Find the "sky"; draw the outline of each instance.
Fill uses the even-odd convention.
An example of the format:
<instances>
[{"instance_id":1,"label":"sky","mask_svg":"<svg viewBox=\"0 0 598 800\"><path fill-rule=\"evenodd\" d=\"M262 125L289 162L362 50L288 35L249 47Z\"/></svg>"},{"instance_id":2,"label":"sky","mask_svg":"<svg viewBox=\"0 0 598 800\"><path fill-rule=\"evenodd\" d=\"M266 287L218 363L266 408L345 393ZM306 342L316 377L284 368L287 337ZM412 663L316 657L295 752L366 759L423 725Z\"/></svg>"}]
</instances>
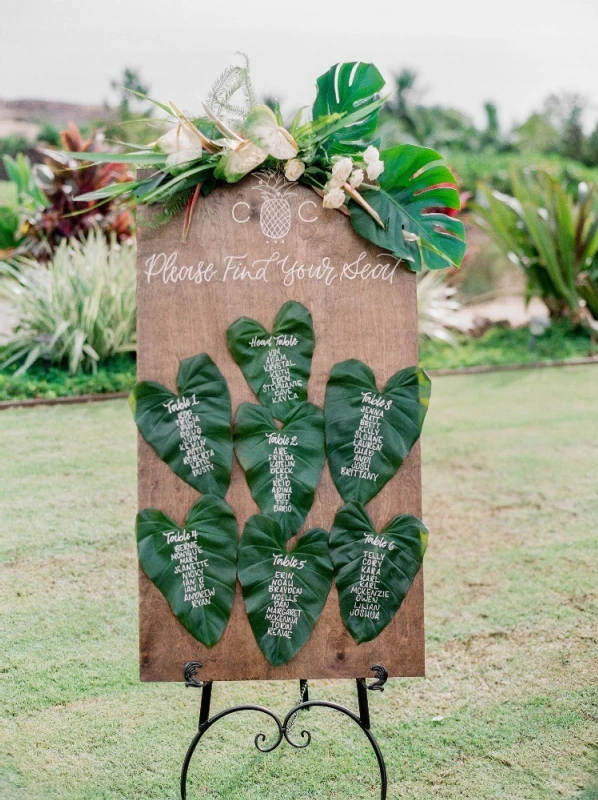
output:
<instances>
[{"instance_id":1,"label":"sky","mask_svg":"<svg viewBox=\"0 0 598 800\"><path fill-rule=\"evenodd\" d=\"M388 79L403 67L417 70L425 100L459 108L482 122L484 101L496 101L504 125L523 120L552 92L570 91L586 96L592 107L589 117L598 115L598 0L446 0L357 2L353 0L298 0L283 2L248 0L91 0L8 0L3 9L3 29L0 47L0 99L35 98L96 104L111 99L110 80L120 76L125 66L138 68L157 100L173 100L188 111L196 111L216 77L242 51L250 56L254 82L259 94L278 97L288 110L312 103L316 78L338 60L374 61Z\"/></svg>"}]
</instances>

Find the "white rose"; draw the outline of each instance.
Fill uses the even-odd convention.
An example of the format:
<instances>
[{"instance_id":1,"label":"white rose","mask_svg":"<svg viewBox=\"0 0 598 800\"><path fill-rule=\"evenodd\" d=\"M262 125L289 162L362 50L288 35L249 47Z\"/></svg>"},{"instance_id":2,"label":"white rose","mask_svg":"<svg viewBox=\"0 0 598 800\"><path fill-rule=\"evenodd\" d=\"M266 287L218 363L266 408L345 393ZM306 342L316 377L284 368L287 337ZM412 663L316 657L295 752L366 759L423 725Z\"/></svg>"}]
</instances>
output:
<instances>
[{"instance_id":1,"label":"white rose","mask_svg":"<svg viewBox=\"0 0 598 800\"><path fill-rule=\"evenodd\" d=\"M332 169L332 176L341 184L348 180L353 168L353 164L351 158L347 157L344 157L337 160Z\"/></svg>"},{"instance_id":2,"label":"white rose","mask_svg":"<svg viewBox=\"0 0 598 800\"><path fill-rule=\"evenodd\" d=\"M384 170L384 162L380 160L376 161L371 161L367 166L367 173L368 179L372 180L376 180L379 176Z\"/></svg>"},{"instance_id":3,"label":"white rose","mask_svg":"<svg viewBox=\"0 0 598 800\"><path fill-rule=\"evenodd\" d=\"M196 137L191 129L183 124L178 124L157 140L157 145L168 157L166 162L167 166L176 166L200 158L202 154L202 147L199 133Z\"/></svg>"},{"instance_id":4,"label":"white rose","mask_svg":"<svg viewBox=\"0 0 598 800\"><path fill-rule=\"evenodd\" d=\"M371 145L363 152L363 159L365 163L369 165L371 163L379 161L379 152L377 148Z\"/></svg>"},{"instance_id":5,"label":"white rose","mask_svg":"<svg viewBox=\"0 0 598 800\"><path fill-rule=\"evenodd\" d=\"M341 188L332 188L323 198L323 207L326 209L338 209L345 203L345 195Z\"/></svg>"},{"instance_id":6,"label":"white rose","mask_svg":"<svg viewBox=\"0 0 598 800\"><path fill-rule=\"evenodd\" d=\"M285 177L290 181L297 181L303 174L305 170L305 163L301 160L297 158L294 158L286 162L285 169Z\"/></svg>"},{"instance_id":7,"label":"white rose","mask_svg":"<svg viewBox=\"0 0 598 800\"><path fill-rule=\"evenodd\" d=\"M364 173L362 169L355 169L349 179L349 183L352 188L357 189L362 183L364 179Z\"/></svg>"},{"instance_id":8,"label":"white rose","mask_svg":"<svg viewBox=\"0 0 598 800\"><path fill-rule=\"evenodd\" d=\"M324 187L324 192L329 192L330 190L335 189L341 188L345 181L339 179L332 175Z\"/></svg>"}]
</instances>

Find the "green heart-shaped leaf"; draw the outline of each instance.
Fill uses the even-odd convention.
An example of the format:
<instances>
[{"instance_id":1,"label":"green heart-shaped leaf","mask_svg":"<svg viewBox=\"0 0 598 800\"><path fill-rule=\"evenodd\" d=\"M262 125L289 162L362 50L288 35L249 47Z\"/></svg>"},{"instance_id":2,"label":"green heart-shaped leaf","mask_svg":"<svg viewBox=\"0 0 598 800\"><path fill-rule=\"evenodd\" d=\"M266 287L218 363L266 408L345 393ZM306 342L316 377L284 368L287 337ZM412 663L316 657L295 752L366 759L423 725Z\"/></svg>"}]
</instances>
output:
<instances>
[{"instance_id":1,"label":"green heart-shaped leaf","mask_svg":"<svg viewBox=\"0 0 598 800\"><path fill-rule=\"evenodd\" d=\"M275 418L283 421L296 406L307 399L307 389L315 340L311 315L303 305L290 300L278 311L271 334L256 320L245 317L236 320L229 328L227 334L228 344L231 354L260 403L271 410Z\"/></svg>"},{"instance_id":2,"label":"green heart-shaped leaf","mask_svg":"<svg viewBox=\"0 0 598 800\"><path fill-rule=\"evenodd\" d=\"M230 615L235 593L238 534L236 521L231 507L217 495L205 495L193 505L182 529L159 509L145 509L137 514L136 526L139 560L143 570L165 597L172 611L186 629L207 647L212 647L222 636Z\"/></svg>"},{"instance_id":3,"label":"green heart-shaped leaf","mask_svg":"<svg viewBox=\"0 0 598 800\"><path fill-rule=\"evenodd\" d=\"M324 415L322 410L307 401L290 412L282 428L278 428L270 410L246 402L239 407L234 427L234 448L238 460L244 470L253 497L263 514L278 520L286 541L299 531L313 503L315 491L318 484L325 460L324 431Z\"/></svg>"},{"instance_id":4,"label":"green heart-shaped leaf","mask_svg":"<svg viewBox=\"0 0 598 800\"><path fill-rule=\"evenodd\" d=\"M368 503L394 475L420 435L430 398L431 382L426 373L419 367L409 367L399 371L389 379L383 391L378 391L373 371L365 364L356 360L348 360L334 365L327 384L325 402L326 447L332 478L343 500Z\"/></svg>"},{"instance_id":5,"label":"green heart-shaped leaf","mask_svg":"<svg viewBox=\"0 0 598 800\"><path fill-rule=\"evenodd\" d=\"M334 568L335 582L338 590L341 616L346 628L357 643L367 642L378 636L391 621L398 610L420 568L427 545L428 531L423 522L411 515L395 516L381 532L377 533L363 505L351 502L342 507L336 515L329 540L330 553Z\"/></svg>"},{"instance_id":6,"label":"green heart-shaped leaf","mask_svg":"<svg viewBox=\"0 0 598 800\"><path fill-rule=\"evenodd\" d=\"M210 357L203 353L181 361L177 378L178 396L157 382L147 381L138 383L132 391L129 400L136 423L143 437L180 478L203 494L213 493L224 497L229 484L232 464L231 401L226 381Z\"/></svg>"},{"instance_id":7,"label":"green heart-shaped leaf","mask_svg":"<svg viewBox=\"0 0 598 800\"><path fill-rule=\"evenodd\" d=\"M290 553L285 550L286 539L277 521L262 515L254 515L248 520L239 545L239 565L238 572L248 617L258 645L268 661L275 666L286 664L304 645L323 609L331 587L333 570L328 551L328 533L322 529L315 528L304 533Z\"/></svg>"}]
</instances>

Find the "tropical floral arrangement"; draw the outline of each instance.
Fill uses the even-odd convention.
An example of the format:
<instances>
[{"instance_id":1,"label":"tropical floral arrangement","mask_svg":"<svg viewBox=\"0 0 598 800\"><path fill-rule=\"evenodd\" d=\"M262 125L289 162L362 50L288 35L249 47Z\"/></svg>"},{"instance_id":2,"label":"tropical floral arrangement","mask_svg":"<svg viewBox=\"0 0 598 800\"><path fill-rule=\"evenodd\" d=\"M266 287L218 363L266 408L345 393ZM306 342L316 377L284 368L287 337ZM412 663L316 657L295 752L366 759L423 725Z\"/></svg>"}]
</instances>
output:
<instances>
[{"instance_id":1,"label":"tropical floral arrangement","mask_svg":"<svg viewBox=\"0 0 598 800\"><path fill-rule=\"evenodd\" d=\"M324 208L336 209L350 217L355 232L406 262L413 271L459 266L465 253L464 226L449 213L461 207L455 178L435 150L406 143L381 151L375 135L379 111L386 98L381 95L385 82L375 65L359 62L339 63L318 78L316 96L310 114L301 107L286 127L278 103L271 107L257 102L246 59L244 65L230 67L221 75L203 104L204 113L197 117L183 112L172 102L166 104L147 98L167 114L172 127L151 144L122 153L95 154L93 163L114 162L154 169L150 174L130 183L117 183L78 196L78 201L102 203L127 195L133 204L145 206L160 204L163 208L151 221L157 225L180 212L186 214L182 236L186 237L198 199L209 194L220 182L234 184L253 171L264 169L279 171L289 182L299 182L310 187L321 197ZM89 153L68 154L89 162Z\"/></svg>"}]
</instances>

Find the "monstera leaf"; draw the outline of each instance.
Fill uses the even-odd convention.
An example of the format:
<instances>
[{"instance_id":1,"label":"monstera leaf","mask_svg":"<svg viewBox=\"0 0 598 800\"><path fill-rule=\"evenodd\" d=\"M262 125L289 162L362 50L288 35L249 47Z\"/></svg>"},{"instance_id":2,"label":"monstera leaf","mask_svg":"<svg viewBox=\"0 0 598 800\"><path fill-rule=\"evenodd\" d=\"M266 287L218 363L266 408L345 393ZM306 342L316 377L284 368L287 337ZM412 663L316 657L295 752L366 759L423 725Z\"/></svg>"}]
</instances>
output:
<instances>
[{"instance_id":1,"label":"monstera leaf","mask_svg":"<svg viewBox=\"0 0 598 800\"><path fill-rule=\"evenodd\" d=\"M316 528L304 533L290 553L286 551L284 534L277 521L261 515L255 515L248 520L239 545L239 559L238 572L249 621L260 650L272 665L279 666L289 662L306 642L326 602L332 583L332 565L328 552L328 533Z\"/></svg>"},{"instance_id":2,"label":"monstera leaf","mask_svg":"<svg viewBox=\"0 0 598 800\"><path fill-rule=\"evenodd\" d=\"M282 428L278 428L270 411L262 407L246 403L239 406L234 429L234 448L238 460L244 470L253 497L263 514L273 518L279 523L286 541L299 531L313 503L315 490L319 481L325 459L324 434L324 415L321 409L306 401L289 413Z\"/></svg>"},{"instance_id":3,"label":"monstera leaf","mask_svg":"<svg viewBox=\"0 0 598 800\"><path fill-rule=\"evenodd\" d=\"M377 124L378 111L381 104L379 93L386 83L377 68L372 64L357 62L338 63L317 79L317 95L312 110L313 120L337 113L344 115L336 126L337 131L331 135L327 134L322 146L326 149L329 155L339 154L348 155L363 151L365 147L363 140L371 137L375 131Z\"/></svg>"},{"instance_id":4,"label":"monstera leaf","mask_svg":"<svg viewBox=\"0 0 598 800\"><path fill-rule=\"evenodd\" d=\"M262 406L270 408L275 418L282 421L298 405L307 399L307 385L311 370L311 363L315 341L311 314L301 303L291 301L284 304L276 316L272 333L268 332L259 322L243 316L229 327L227 334L229 350Z\"/></svg>"},{"instance_id":5,"label":"monstera leaf","mask_svg":"<svg viewBox=\"0 0 598 800\"><path fill-rule=\"evenodd\" d=\"M333 366L327 385L325 401L326 449L332 477L342 499L368 503L394 475L420 435L430 398L431 382L426 373L419 367L411 367L401 370L391 377L382 391L378 391L374 374L366 364L356 360L348 360Z\"/></svg>"},{"instance_id":6,"label":"monstera leaf","mask_svg":"<svg viewBox=\"0 0 598 800\"><path fill-rule=\"evenodd\" d=\"M462 223L442 212L443 208L460 209L460 203L455 178L448 168L438 163L442 158L435 150L405 143L380 153L385 167L379 179L380 191L364 191L364 198L378 214L384 224L384 229L360 206L353 201L349 204L352 226L359 235L391 252L396 258L404 260L411 271L419 271L424 267L434 270L460 265L465 254L464 227Z\"/></svg>"},{"instance_id":7,"label":"monstera leaf","mask_svg":"<svg viewBox=\"0 0 598 800\"><path fill-rule=\"evenodd\" d=\"M235 593L237 544L238 538L236 521L232 510L225 501L214 495L205 495L193 505L182 529L159 509L144 509L137 515L136 530L140 565L145 573L166 598L172 611L186 629L207 647L211 647L221 638L229 618Z\"/></svg>"},{"instance_id":8,"label":"monstera leaf","mask_svg":"<svg viewBox=\"0 0 598 800\"><path fill-rule=\"evenodd\" d=\"M174 394L161 384L150 381L139 382L131 392L129 402L137 425L143 437L178 476L201 493L224 496L228 488L232 463L231 404L227 385L221 373L207 354L203 353L181 361L177 378L178 394Z\"/></svg>"},{"instance_id":9,"label":"monstera leaf","mask_svg":"<svg viewBox=\"0 0 598 800\"><path fill-rule=\"evenodd\" d=\"M341 616L346 628L357 643L367 642L378 636L391 621L398 610L420 568L427 545L428 531L423 522L411 515L395 516L381 532L377 533L363 505L351 502L340 509L335 518L329 541L330 553L334 568L335 582L338 590Z\"/></svg>"}]
</instances>

